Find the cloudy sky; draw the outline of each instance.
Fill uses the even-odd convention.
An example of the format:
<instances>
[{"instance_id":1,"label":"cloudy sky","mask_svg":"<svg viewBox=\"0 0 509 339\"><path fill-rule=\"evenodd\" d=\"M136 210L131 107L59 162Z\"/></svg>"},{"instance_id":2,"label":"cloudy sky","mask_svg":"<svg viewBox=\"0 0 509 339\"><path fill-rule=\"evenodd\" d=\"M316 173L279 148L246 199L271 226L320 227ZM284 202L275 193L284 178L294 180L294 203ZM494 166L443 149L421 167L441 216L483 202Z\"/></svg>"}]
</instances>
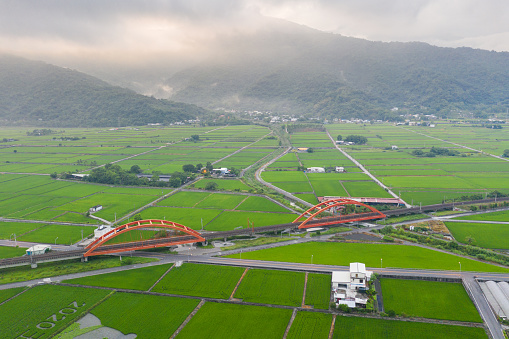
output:
<instances>
[{"instance_id":1,"label":"cloudy sky","mask_svg":"<svg viewBox=\"0 0 509 339\"><path fill-rule=\"evenodd\" d=\"M0 50L32 58L49 59L59 57L88 56L125 62L136 62L142 56L149 58L154 55L191 54L212 45L219 36L256 28L261 24L263 16L280 18L321 30L349 36L382 41L421 41L440 46L456 47L463 46L500 51L509 51L509 5L506 0L165 0L0 0Z\"/></svg>"}]
</instances>

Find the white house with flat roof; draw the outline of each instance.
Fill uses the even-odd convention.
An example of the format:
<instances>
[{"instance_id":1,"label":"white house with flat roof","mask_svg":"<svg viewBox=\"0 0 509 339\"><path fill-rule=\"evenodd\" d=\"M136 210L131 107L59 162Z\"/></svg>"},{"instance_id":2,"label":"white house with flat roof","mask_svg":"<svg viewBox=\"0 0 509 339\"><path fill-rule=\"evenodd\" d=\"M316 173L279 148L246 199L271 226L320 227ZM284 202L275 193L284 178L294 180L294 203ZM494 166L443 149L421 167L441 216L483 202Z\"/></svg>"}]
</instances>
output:
<instances>
[{"instance_id":1,"label":"white house with flat roof","mask_svg":"<svg viewBox=\"0 0 509 339\"><path fill-rule=\"evenodd\" d=\"M325 173L325 169L322 167L309 167L311 168L307 168L306 172L309 173Z\"/></svg>"},{"instance_id":2,"label":"white house with flat roof","mask_svg":"<svg viewBox=\"0 0 509 339\"><path fill-rule=\"evenodd\" d=\"M350 263L350 267L349 271L332 271L332 289L334 293L334 300L336 304L345 304L352 308L365 306L368 300L367 295L360 293L368 290L368 281L371 279L372 271L367 271L364 263Z\"/></svg>"}]
</instances>

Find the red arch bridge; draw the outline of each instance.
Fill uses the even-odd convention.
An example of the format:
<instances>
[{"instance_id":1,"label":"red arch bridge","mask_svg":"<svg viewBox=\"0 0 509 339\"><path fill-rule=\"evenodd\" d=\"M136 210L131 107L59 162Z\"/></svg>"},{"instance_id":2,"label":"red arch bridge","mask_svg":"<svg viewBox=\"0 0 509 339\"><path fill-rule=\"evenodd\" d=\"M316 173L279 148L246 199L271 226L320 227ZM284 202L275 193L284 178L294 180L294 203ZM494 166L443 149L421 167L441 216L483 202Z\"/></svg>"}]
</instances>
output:
<instances>
[{"instance_id":1,"label":"red arch bridge","mask_svg":"<svg viewBox=\"0 0 509 339\"><path fill-rule=\"evenodd\" d=\"M236 235L274 231L289 229L303 229L312 227L329 226L349 222L362 221L385 218L387 216L369 205L349 199L340 198L324 201L307 210L299 216L291 223L221 232L214 232L202 234L186 226L170 221L154 219L135 221L115 228L96 240L86 247L85 257L104 254L109 254L137 250L191 243L205 242L209 239L224 238ZM345 214L348 206L352 209L353 213ZM356 208L363 211L355 213ZM317 219L318 215L323 217Z\"/></svg>"},{"instance_id":2,"label":"red arch bridge","mask_svg":"<svg viewBox=\"0 0 509 339\"><path fill-rule=\"evenodd\" d=\"M387 216L371 206L349 199L342 198L324 201L309 209L296 218L292 223L247 228L228 231L200 233L184 225L170 221L155 219L151 219L132 222L116 227L91 243L85 248L71 251L52 251L48 253L35 256L25 256L0 260L0 268L30 264L35 265L39 262L52 261L74 258L85 258L92 256L117 253L183 244L203 242L213 239L249 234L281 231L289 229L293 230L324 226L329 226L344 223L385 218Z\"/></svg>"}]
</instances>

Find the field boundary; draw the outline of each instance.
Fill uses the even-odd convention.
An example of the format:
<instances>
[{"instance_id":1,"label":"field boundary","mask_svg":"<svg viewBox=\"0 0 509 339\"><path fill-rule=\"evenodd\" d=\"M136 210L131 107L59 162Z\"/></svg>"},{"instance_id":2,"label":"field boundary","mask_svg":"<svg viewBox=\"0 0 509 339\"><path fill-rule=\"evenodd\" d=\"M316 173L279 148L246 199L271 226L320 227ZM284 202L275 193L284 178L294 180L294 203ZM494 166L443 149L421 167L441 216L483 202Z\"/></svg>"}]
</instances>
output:
<instances>
[{"instance_id":1,"label":"field boundary","mask_svg":"<svg viewBox=\"0 0 509 339\"><path fill-rule=\"evenodd\" d=\"M337 315L335 314L334 313L333 318L331 324L330 330L329 332L328 339L332 339L333 337L335 325L335 323Z\"/></svg>"},{"instance_id":2,"label":"field boundary","mask_svg":"<svg viewBox=\"0 0 509 339\"><path fill-rule=\"evenodd\" d=\"M288 323L287 327L283 336L283 339L286 339L292 325L297 313L297 308L294 308L292 314L292 315Z\"/></svg>"},{"instance_id":3,"label":"field boundary","mask_svg":"<svg viewBox=\"0 0 509 339\"><path fill-rule=\"evenodd\" d=\"M164 273L163 274L163 275L146 291L151 292L154 287L175 267L176 264L175 263Z\"/></svg>"},{"instance_id":4,"label":"field boundary","mask_svg":"<svg viewBox=\"0 0 509 339\"><path fill-rule=\"evenodd\" d=\"M11 300L24 293L30 289L32 287L28 287L30 288L27 288L13 296L1 302L0 301L0 306L1 306Z\"/></svg>"},{"instance_id":5,"label":"field boundary","mask_svg":"<svg viewBox=\"0 0 509 339\"><path fill-rule=\"evenodd\" d=\"M174 339L187 324L194 316L205 303L205 301L203 298L198 305L196 307L188 316L184 321L171 336L170 339Z\"/></svg>"},{"instance_id":6,"label":"field boundary","mask_svg":"<svg viewBox=\"0 0 509 339\"><path fill-rule=\"evenodd\" d=\"M236 292L240 284L250 268L251 267L247 267L244 271L242 275L236 285L230 296L229 300L234 300L234 295Z\"/></svg>"},{"instance_id":7,"label":"field boundary","mask_svg":"<svg viewBox=\"0 0 509 339\"><path fill-rule=\"evenodd\" d=\"M308 280L308 276L309 272L305 272L305 277L304 288L302 301L301 306L302 307L304 308L305 306L305 302L307 287Z\"/></svg>"}]
</instances>

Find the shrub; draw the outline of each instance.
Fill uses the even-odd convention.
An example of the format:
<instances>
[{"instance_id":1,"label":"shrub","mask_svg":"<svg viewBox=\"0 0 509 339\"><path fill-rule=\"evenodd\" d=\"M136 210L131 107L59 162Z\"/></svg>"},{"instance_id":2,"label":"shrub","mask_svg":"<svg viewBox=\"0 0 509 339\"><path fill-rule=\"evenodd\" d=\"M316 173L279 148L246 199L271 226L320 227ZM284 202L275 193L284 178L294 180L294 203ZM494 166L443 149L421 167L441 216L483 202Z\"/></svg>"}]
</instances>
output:
<instances>
[{"instance_id":1,"label":"shrub","mask_svg":"<svg viewBox=\"0 0 509 339\"><path fill-rule=\"evenodd\" d=\"M217 190L218 184L215 182L208 182L205 186L205 190Z\"/></svg>"},{"instance_id":2,"label":"shrub","mask_svg":"<svg viewBox=\"0 0 509 339\"><path fill-rule=\"evenodd\" d=\"M348 305L344 304L339 304L337 308L339 308L337 309L344 313L350 313L351 311L350 307Z\"/></svg>"}]
</instances>

